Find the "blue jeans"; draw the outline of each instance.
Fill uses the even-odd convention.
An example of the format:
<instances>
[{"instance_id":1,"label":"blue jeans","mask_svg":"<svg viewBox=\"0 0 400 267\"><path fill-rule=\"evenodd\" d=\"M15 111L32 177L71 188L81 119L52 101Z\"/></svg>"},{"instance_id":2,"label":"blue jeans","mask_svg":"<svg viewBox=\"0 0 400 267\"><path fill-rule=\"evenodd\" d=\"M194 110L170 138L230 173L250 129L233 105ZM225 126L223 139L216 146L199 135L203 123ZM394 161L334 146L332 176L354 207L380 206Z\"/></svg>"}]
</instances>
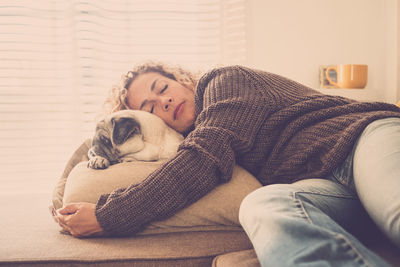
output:
<instances>
[{"instance_id":1,"label":"blue jeans","mask_svg":"<svg viewBox=\"0 0 400 267\"><path fill-rule=\"evenodd\" d=\"M326 179L309 179L290 184L278 184L265 186L248 195L243 201L240 208L239 217L241 224L252 242L258 258L262 266L389 266L386 262L363 245L356 236L365 234L364 227L366 231L375 223L379 228L393 243L400 247L400 118L389 118L376 121L368 125L356 142L353 150L342 165L337 168Z\"/></svg>"}]
</instances>

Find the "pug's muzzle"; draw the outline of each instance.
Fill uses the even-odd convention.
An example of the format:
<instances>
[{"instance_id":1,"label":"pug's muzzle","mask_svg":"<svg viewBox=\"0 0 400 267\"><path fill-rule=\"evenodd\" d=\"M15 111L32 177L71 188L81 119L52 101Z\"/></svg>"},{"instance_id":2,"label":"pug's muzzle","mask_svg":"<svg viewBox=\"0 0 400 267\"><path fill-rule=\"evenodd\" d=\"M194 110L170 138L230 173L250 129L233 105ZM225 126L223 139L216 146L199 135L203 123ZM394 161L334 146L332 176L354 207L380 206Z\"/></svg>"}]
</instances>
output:
<instances>
[{"instance_id":1,"label":"pug's muzzle","mask_svg":"<svg viewBox=\"0 0 400 267\"><path fill-rule=\"evenodd\" d=\"M88 152L89 161L88 162L88 167L95 169L104 169L113 164L119 163L124 155L121 154L121 150L125 150L124 145L127 140L134 138L141 139L141 127L139 122L128 112L119 112L109 116L102 120L97 124L95 134L92 141L92 146ZM140 149L140 142L138 142L138 149Z\"/></svg>"}]
</instances>

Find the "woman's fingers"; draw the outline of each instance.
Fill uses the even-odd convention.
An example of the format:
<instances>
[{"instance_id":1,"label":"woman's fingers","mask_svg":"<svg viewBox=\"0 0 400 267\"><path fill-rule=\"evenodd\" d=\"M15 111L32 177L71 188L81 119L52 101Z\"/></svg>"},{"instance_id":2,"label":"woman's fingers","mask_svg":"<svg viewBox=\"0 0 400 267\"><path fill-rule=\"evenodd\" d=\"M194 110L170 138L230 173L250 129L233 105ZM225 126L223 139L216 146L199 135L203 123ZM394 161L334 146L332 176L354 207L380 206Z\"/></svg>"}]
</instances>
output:
<instances>
[{"instance_id":1,"label":"woman's fingers","mask_svg":"<svg viewBox=\"0 0 400 267\"><path fill-rule=\"evenodd\" d=\"M69 226L67 224L70 219L70 214L73 214L77 210L75 205L67 205L66 207L59 209L56 210L53 206L49 207L52 216L56 223L58 223L61 228L62 228L61 232L67 234L71 234L71 230L73 232Z\"/></svg>"},{"instance_id":2,"label":"woman's fingers","mask_svg":"<svg viewBox=\"0 0 400 267\"><path fill-rule=\"evenodd\" d=\"M64 207L57 210L58 213L62 215L67 215L75 213L79 208L79 205L74 203L70 204L69 204Z\"/></svg>"},{"instance_id":3,"label":"woman's fingers","mask_svg":"<svg viewBox=\"0 0 400 267\"><path fill-rule=\"evenodd\" d=\"M70 232L70 227L68 225L68 219L70 219L66 217L71 215L61 215L59 214L55 217L59 225L65 230L69 232Z\"/></svg>"},{"instance_id":4,"label":"woman's fingers","mask_svg":"<svg viewBox=\"0 0 400 267\"><path fill-rule=\"evenodd\" d=\"M87 203L74 203L68 205L63 208L56 211L56 219L61 227L75 237L92 236L96 235L97 236L102 235L103 231L96 218L95 213L95 204Z\"/></svg>"}]
</instances>

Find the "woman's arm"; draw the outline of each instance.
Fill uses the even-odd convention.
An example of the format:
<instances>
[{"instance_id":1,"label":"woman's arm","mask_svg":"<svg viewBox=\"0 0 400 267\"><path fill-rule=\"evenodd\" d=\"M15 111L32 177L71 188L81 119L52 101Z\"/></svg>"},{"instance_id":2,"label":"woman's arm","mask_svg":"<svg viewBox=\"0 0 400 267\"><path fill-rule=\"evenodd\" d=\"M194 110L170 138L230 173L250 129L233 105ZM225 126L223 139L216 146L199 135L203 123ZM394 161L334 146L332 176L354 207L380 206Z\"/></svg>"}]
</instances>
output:
<instances>
[{"instance_id":1,"label":"woman's arm","mask_svg":"<svg viewBox=\"0 0 400 267\"><path fill-rule=\"evenodd\" d=\"M236 155L251 149L254 138L267 111L262 99L251 80L238 68L227 68L207 76L208 81L200 83L196 100L196 106L198 110L195 130L190 133L181 145L177 154L160 168L151 174L142 183L101 196L96 206L95 215L100 226L107 235L125 236L133 234L141 230L151 221L165 219L204 196L222 182L228 181L231 177Z\"/></svg>"}]
</instances>

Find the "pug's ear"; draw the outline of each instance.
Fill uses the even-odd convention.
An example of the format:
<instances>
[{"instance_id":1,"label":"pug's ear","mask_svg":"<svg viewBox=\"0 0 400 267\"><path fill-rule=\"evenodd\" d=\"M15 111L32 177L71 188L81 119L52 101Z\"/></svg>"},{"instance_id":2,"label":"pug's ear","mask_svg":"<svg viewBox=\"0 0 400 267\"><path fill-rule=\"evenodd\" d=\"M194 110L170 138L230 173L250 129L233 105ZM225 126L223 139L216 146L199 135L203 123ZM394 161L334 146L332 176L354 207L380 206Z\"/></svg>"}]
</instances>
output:
<instances>
[{"instance_id":1,"label":"pug's ear","mask_svg":"<svg viewBox=\"0 0 400 267\"><path fill-rule=\"evenodd\" d=\"M118 145L123 144L126 140L135 135L141 133L140 124L133 118L112 118L111 121L113 129L113 136L112 136L114 144Z\"/></svg>"}]
</instances>

